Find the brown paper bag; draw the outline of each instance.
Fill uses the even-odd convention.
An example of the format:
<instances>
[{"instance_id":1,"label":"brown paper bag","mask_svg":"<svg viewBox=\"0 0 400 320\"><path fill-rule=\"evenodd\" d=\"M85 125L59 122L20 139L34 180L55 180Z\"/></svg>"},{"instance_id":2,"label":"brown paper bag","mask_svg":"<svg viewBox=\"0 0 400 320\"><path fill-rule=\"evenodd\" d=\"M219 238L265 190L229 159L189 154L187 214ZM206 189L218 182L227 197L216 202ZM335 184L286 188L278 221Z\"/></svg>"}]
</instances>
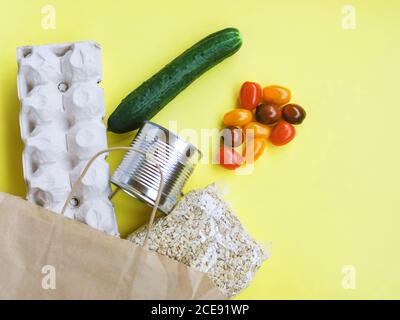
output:
<instances>
[{"instance_id":1,"label":"brown paper bag","mask_svg":"<svg viewBox=\"0 0 400 320\"><path fill-rule=\"evenodd\" d=\"M51 212L17 197L0 192L0 299L221 299L225 298L213 284L207 275L167 257L145 249L148 233L143 247L137 246L130 242L105 234L79 222L63 217L65 211L85 175L96 158L105 153L118 150L132 150L145 155L142 151L129 147L113 147L99 152L89 160L81 175L73 185L60 215ZM160 186L155 204L150 216L149 231L153 222L160 199L163 186L163 174L159 164L153 161L160 174Z\"/></svg>"},{"instance_id":2,"label":"brown paper bag","mask_svg":"<svg viewBox=\"0 0 400 320\"><path fill-rule=\"evenodd\" d=\"M130 242L100 232L84 224L53 213L20 198L4 193L0 193L0 299L224 299L224 297L212 283L207 275L168 258L134 245ZM55 279L49 279L55 275Z\"/></svg>"}]
</instances>

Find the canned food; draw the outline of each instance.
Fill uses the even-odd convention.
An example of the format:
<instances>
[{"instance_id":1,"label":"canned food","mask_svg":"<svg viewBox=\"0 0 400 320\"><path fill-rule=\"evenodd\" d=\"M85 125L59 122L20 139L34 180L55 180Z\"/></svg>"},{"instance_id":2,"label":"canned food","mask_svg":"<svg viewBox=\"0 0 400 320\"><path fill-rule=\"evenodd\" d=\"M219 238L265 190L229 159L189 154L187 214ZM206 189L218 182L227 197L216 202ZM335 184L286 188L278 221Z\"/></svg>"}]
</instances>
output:
<instances>
[{"instance_id":1,"label":"canned food","mask_svg":"<svg viewBox=\"0 0 400 320\"><path fill-rule=\"evenodd\" d=\"M164 175L163 188L159 206L160 211L167 214L172 210L178 199L186 182L192 173L196 164L201 159L201 152L195 147L168 130L152 122L145 121L132 142L131 147L144 152L147 156L137 153L132 150L127 152L118 168L116 169L111 178L111 182L130 195L146 203L152 207L155 203L160 182L160 174L155 165L154 161L158 163Z\"/></svg>"}]
</instances>

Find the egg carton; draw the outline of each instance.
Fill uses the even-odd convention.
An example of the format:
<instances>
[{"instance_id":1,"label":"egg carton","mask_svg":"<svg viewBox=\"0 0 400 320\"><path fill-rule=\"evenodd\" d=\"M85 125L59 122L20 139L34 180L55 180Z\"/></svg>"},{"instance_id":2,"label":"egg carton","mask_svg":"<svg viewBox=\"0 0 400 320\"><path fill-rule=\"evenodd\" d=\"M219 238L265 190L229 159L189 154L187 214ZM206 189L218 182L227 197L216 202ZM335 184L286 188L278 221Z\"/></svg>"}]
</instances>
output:
<instances>
[{"instance_id":1,"label":"egg carton","mask_svg":"<svg viewBox=\"0 0 400 320\"><path fill-rule=\"evenodd\" d=\"M21 136L25 146L23 153L23 172L27 185L27 199L56 213L60 213L73 184L78 178L90 158L100 150L107 148L106 129L103 121L105 113L103 89L99 85L102 73L101 66L101 48L96 42L76 42L62 44L18 47L17 52L17 60L19 68L17 80L18 84L18 94L21 106L20 119ZM105 154L96 160L84 178L77 194L67 209L65 216L84 222L95 228L113 235L119 235L113 206L109 199L111 191L109 180L109 170Z\"/></svg>"}]
</instances>

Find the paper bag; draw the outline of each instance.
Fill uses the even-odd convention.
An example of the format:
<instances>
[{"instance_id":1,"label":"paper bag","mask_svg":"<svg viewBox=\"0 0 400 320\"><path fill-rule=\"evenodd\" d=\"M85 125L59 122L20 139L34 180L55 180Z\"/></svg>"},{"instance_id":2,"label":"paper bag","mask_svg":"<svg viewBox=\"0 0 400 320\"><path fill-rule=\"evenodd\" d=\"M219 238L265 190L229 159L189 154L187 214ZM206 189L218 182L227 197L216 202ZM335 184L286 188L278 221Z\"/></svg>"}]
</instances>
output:
<instances>
[{"instance_id":1,"label":"paper bag","mask_svg":"<svg viewBox=\"0 0 400 320\"><path fill-rule=\"evenodd\" d=\"M30 203L20 198L4 193L0 193L0 299L225 299L205 274L168 258L135 245L128 241L111 236L91 228L81 223L53 213L43 208Z\"/></svg>"}]
</instances>

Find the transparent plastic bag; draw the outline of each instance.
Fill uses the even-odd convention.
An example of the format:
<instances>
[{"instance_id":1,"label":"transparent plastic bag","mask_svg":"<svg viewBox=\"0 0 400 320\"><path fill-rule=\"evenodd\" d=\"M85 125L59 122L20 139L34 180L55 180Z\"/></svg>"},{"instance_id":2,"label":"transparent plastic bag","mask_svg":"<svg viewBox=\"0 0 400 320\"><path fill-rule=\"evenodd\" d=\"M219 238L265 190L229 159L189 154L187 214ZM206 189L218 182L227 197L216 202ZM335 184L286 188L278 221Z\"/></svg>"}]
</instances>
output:
<instances>
[{"instance_id":1,"label":"transparent plastic bag","mask_svg":"<svg viewBox=\"0 0 400 320\"><path fill-rule=\"evenodd\" d=\"M235 295L248 286L257 271L267 256L261 247L252 239L223 198L214 183L205 188L191 191L184 196L169 215L161 217L154 222L148 238L148 248L208 274L210 278L223 294L229 297ZM147 231L146 225L130 235L127 239L138 245L142 245Z\"/></svg>"}]
</instances>

